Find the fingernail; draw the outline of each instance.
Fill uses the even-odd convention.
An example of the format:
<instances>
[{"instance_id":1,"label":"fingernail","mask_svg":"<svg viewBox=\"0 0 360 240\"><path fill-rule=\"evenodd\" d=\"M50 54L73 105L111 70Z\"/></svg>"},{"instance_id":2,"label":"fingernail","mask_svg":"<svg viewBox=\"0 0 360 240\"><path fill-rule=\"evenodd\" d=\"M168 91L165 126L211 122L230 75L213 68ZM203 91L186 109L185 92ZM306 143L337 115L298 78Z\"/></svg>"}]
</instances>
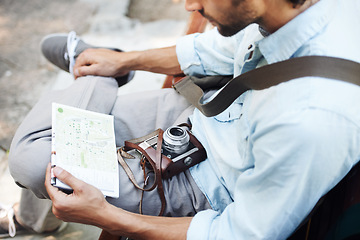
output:
<instances>
[{"instance_id":1,"label":"fingernail","mask_svg":"<svg viewBox=\"0 0 360 240\"><path fill-rule=\"evenodd\" d=\"M74 74L75 76L79 76L79 72L78 69L74 69Z\"/></svg>"},{"instance_id":2,"label":"fingernail","mask_svg":"<svg viewBox=\"0 0 360 240\"><path fill-rule=\"evenodd\" d=\"M53 172L55 175L56 176L60 175L62 173L63 169L60 167L55 167L53 170Z\"/></svg>"}]
</instances>

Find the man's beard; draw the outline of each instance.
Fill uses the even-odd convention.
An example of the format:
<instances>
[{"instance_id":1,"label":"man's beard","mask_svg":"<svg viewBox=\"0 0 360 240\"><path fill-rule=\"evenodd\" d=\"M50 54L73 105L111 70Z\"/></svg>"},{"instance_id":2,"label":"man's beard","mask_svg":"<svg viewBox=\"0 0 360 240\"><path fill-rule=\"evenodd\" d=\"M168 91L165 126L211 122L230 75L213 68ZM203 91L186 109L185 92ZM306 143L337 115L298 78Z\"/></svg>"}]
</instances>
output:
<instances>
[{"instance_id":1,"label":"man's beard","mask_svg":"<svg viewBox=\"0 0 360 240\"><path fill-rule=\"evenodd\" d=\"M223 36L228 37L232 36L239 32L239 31L243 29L243 28L240 29L227 26L221 25L219 24L217 27L218 32Z\"/></svg>"},{"instance_id":2,"label":"man's beard","mask_svg":"<svg viewBox=\"0 0 360 240\"><path fill-rule=\"evenodd\" d=\"M229 37L234 35L247 26L239 27L227 26L220 24L217 22L211 17L205 14L203 10L198 10L201 15L205 18L209 20L211 22L216 23L215 27L216 26L218 31L222 36Z\"/></svg>"}]
</instances>

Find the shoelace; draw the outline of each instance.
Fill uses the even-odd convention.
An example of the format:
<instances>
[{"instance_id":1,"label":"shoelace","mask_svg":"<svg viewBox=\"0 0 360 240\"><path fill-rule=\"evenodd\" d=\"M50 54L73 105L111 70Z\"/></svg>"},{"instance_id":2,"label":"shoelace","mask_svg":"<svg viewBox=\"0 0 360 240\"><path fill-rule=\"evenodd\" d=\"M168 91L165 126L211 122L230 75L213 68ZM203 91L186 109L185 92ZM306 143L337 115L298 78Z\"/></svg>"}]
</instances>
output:
<instances>
[{"instance_id":1,"label":"shoelace","mask_svg":"<svg viewBox=\"0 0 360 240\"><path fill-rule=\"evenodd\" d=\"M16 229L14 219L14 211L12 207L13 206L5 206L1 204L0 205L0 218L2 218L7 216L9 223L8 227L9 235L10 237L14 237L16 234Z\"/></svg>"},{"instance_id":2,"label":"shoelace","mask_svg":"<svg viewBox=\"0 0 360 240\"><path fill-rule=\"evenodd\" d=\"M73 70L75 63L75 58L76 52L75 50L80 40L80 38L76 36L76 32L75 31L71 31L68 35L67 42L67 53L65 53L65 59L68 58L69 62L69 72L73 75L74 75Z\"/></svg>"}]
</instances>

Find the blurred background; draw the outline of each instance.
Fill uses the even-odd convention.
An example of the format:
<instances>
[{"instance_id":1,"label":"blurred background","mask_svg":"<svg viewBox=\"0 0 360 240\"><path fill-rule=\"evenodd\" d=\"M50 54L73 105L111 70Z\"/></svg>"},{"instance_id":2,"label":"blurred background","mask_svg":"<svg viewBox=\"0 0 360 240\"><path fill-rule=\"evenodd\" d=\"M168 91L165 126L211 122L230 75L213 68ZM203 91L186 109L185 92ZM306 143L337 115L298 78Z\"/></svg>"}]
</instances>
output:
<instances>
[{"instance_id":1,"label":"blurred background","mask_svg":"<svg viewBox=\"0 0 360 240\"><path fill-rule=\"evenodd\" d=\"M69 74L58 69L46 61L40 51L40 40L48 34L57 33L65 33L74 30L87 42L94 45L116 47L127 51L170 46L176 43L176 39L184 34L189 13L184 9L184 0L42 0L0 0L0 191L0 203L11 204L19 200L20 193L19 189L13 182L8 170L7 157L12 137L17 128L23 119L44 92L54 89L66 88L73 80ZM14 239L98 239L99 229L78 224L70 224L62 233L51 235L31 235L16 237ZM143 72L137 72L133 81L119 90L119 95L129 92L160 88L165 77L159 74L154 74Z\"/></svg>"}]
</instances>

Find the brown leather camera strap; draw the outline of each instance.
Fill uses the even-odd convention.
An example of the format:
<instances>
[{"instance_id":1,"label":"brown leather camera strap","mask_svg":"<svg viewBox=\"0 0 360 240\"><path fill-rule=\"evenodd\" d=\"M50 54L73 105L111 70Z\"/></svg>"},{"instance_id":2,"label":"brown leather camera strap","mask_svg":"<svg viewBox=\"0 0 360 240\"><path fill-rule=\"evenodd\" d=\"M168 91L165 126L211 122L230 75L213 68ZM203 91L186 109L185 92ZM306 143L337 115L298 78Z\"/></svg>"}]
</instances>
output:
<instances>
[{"instance_id":1,"label":"brown leather camera strap","mask_svg":"<svg viewBox=\"0 0 360 240\"><path fill-rule=\"evenodd\" d=\"M203 91L201 87L196 84L196 82L208 82L206 81L201 81L195 77L187 76L173 86L175 90L185 97L191 103L202 112L205 116L209 117L214 116L224 111L227 107L231 105L236 98L249 89L260 90L294 79L310 76L324 77L329 79L340 80L355 84L360 85L360 64L352 61L338 58L321 56L306 56L291 59L276 63L263 66L240 75L238 77L231 79L217 95L214 99L207 103L203 103ZM217 82L222 82L223 79L218 79ZM214 76L218 78L219 76Z\"/></svg>"},{"instance_id":2,"label":"brown leather camera strap","mask_svg":"<svg viewBox=\"0 0 360 240\"><path fill-rule=\"evenodd\" d=\"M166 205L166 201L165 197L164 192L162 181L161 173L162 159L161 148L163 139L163 135L164 131L160 129L157 142L157 146L155 158L155 162L156 166L155 173L158 177L157 178L157 188L161 201L161 210L159 214L159 216L163 215ZM153 149L151 147L147 149Z\"/></svg>"},{"instance_id":3,"label":"brown leather camera strap","mask_svg":"<svg viewBox=\"0 0 360 240\"><path fill-rule=\"evenodd\" d=\"M140 152L150 165L155 174L155 178L154 183L151 187L147 188L143 187L140 187L135 178L133 173L128 165L123 158L120 149L118 152L119 157L118 158L120 164L124 170L135 187L142 191L142 197L141 197L139 210L141 214L142 212L143 191L152 191L156 187L160 197L161 203L161 207L160 211L159 216L163 215L166 205L166 201L163 188L161 172L162 158L161 149L163 137L163 129L158 129L150 134L143 137L127 141L125 141L125 150L136 149ZM155 149L153 147L140 144L146 140L157 135L157 146L160 146ZM145 166L143 166L144 174L144 185L146 185L146 179Z\"/></svg>"},{"instance_id":4,"label":"brown leather camera strap","mask_svg":"<svg viewBox=\"0 0 360 240\"><path fill-rule=\"evenodd\" d=\"M124 150L119 149L118 152L118 161L122 167L132 183L133 183L136 188L143 191L151 191L156 188L156 181L154 181L154 184L147 188L143 187L142 187L138 184L132 171L126 162L123 158L124 153L121 152ZM155 177L156 179L156 174ZM146 180L146 177L145 178Z\"/></svg>"}]
</instances>

